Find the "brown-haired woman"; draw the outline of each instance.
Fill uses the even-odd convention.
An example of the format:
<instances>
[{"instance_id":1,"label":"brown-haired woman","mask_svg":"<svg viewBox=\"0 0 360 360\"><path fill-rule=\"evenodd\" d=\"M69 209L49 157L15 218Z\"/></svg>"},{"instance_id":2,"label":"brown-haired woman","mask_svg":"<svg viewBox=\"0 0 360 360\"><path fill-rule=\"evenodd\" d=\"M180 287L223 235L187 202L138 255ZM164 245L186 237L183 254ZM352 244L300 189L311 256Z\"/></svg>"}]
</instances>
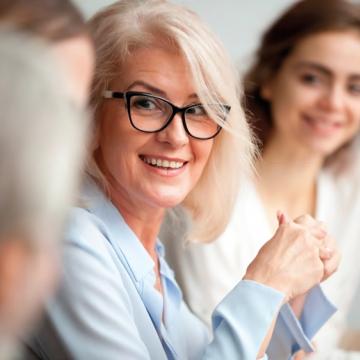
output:
<instances>
[{"instance_id":1,"label":"brown-haired woman","mask_svg":"<svg viewBox=\"0 0 360 360\"><path fill-rule=\"evenodd\" d=\"M281 208L293 219L303 213L308 213L325 222L329 232L338 243L343 255L343 260L338 272L321 286L329 298L340 310L323 328L315 339L319 355L339 359L341 351L338 347L346 325L347 312L359 278L358 254L360 250L359 236L360 194L359 166L356 155L360 122L360 5L341 0L305 0L296 3L276 20L264 34L252 66L245 76L245 105L250 123L259 140L262 156L256 163L257 177L242 190L232 222L224 234L216 242L205 247L191 245L183 256L176 253L182 249L169 249L179 279L192 309L207 320L214 306L245 272L247 266L276 226L276 211ZM293 308L303 324L313 320L305 308L313 297L306 296L293 302ZM208 300L206 305L197 301L201 293ZM315 328L313 323L303 328L313 334ZM324 309L317 305L314 312L320 312ZM232 241L236 235L238 242Z\"/></svg>"}]
</instances>

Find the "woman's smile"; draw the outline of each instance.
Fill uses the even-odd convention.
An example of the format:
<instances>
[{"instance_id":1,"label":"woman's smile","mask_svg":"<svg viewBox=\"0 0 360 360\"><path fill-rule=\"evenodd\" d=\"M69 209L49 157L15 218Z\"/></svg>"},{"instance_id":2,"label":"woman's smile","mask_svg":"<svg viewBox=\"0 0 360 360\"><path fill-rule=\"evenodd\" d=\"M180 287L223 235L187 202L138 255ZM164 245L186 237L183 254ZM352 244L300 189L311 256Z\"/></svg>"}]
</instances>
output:
<instances>
[{"instance_id":1,"label":"woman's smile","mask_svg":"<svg viewBox=\"0 0 360 360\"><path fill-rule=\"evenodd\" d=\"M166 157L153 155L140 155L139 157L146 165L147 169L157 174L162 176L171 177L176 176L181 174L185 171L188 161L177 158Z\"/></svg>"}]
</instances>

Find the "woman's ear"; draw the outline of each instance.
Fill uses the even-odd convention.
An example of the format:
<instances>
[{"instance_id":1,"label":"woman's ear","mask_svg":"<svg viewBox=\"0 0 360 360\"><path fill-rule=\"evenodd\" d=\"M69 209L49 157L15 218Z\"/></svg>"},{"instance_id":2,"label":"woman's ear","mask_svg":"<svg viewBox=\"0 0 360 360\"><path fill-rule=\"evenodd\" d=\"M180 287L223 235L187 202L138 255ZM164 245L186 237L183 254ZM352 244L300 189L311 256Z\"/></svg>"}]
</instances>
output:
<instances>
[{"instance_id":1,"label":"woman's ear","mask_svg":"<svg viewBox=\"0 0 360 360\"><path fill-rule=\"evenodd\" d=\"M263 99L270 101L272 96L272 82L269 80L261 86L260 90L260 94Z\"/></svg>"}]
</instances>

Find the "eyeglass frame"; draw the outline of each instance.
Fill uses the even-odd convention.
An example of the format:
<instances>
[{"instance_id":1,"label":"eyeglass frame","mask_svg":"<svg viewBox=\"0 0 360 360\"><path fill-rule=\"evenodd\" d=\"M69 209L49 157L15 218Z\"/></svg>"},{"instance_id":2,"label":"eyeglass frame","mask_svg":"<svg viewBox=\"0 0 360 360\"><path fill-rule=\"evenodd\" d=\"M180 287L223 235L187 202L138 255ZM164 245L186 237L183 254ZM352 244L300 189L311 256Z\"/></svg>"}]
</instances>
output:
<instances>
[{"instance_id":1,"label":"eyeglass frame","mask_svg":"<svg viewBox=\"0 0 360 360\"><path fill-rule=\"evenodd\" d=\"M156 133L161 131L168 127L173 120L176 114L179 113L181 114L182 123L185 131L189 136L198 140L209 140L215 138L219 134L223 127L217 124L217 130L214 135L204 138L202 138L192 135L189 131L186 124L185 115L186 111L194 107L201 106L205 106L200 103L190 105L183 107L179 107L173 104L169 101L159 96L154 95L150 93L144 92L134 91L118 92L120 91L105 90L103 93L103 98L108 99L124 99L128 115L129 120L132 126L137 130L141 132L148 133ZM161 100L171 106L172 112L168 119L165 123L160 129L151 131L149 130L143 130L136 127L132 119L131 114L130 106L128 106L130 103L130 99L134 96L149 96L153 98ZM231 109L231 106L223 104L220 105L229 113Z\"/></svg>"}]
</instances>

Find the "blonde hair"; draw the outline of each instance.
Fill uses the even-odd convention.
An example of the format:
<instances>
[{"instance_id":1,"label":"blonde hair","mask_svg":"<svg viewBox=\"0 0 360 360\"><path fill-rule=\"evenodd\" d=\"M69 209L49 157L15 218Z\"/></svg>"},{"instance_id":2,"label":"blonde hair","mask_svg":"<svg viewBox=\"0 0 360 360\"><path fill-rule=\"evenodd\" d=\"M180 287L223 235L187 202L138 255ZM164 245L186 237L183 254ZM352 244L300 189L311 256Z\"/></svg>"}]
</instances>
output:
<instances>
[{"instance_id":1,"label":"blonde hair","mask_svg":"<svg viewBox=\"0 0 360 360\"><path fill-rule=\"evenodd\" d=\"M197 241L209 241L216 238L223 231L229 220L239 187L239 181L242 175L248 175L251 169L254 149L249 128L239 101L240 92L237 73L221 43L195 13L184 7L162 0L122 0L109 6L95 15L90 21L90 29L94 38L97 60L91 98L95 113L102 101L102 95L108 84L123 71L124 64L128 58L136 49L153 46L159 43L159 37L173 48L177 49L187 62L192 75L195 88L201 102L205 104L226 103L232 107L224 125L220 114L209 109L215 121L223 125L223 130L215 139L211 155L199 181L181 204L192 215L193 225L187 238ZM105 180L92 155L87 171L106 186ZM93 155L97 146L96 142L93 147ZM95 129L100 125L95 123Z\"/></svg>"},{"instance_id":2,"label":"blonde hair","mask_svg":"<svg viewBox=\"0 0 360 360\"><path fill-rule=\"evenodd\" d=\"M51 239L44 236L46 226L51 227L52 235L57 236L71 201L80 172L80 166L83 159L87 124L82 112L72 102L67 89L60 76L58 67L45 46L37 41L24 35L0 32L0 105L1 111L0 154L0 238L5 239L8 234L16 233L33 243Z\"/></svg>"}]
</instances>

